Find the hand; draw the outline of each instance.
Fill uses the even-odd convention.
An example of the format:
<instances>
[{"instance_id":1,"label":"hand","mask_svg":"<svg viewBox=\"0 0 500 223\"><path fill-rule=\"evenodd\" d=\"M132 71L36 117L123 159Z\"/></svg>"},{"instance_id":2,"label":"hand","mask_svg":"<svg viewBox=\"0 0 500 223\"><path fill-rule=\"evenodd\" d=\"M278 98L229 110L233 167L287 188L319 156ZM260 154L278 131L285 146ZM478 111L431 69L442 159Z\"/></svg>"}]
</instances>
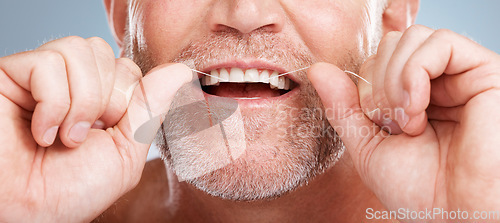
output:
<instances>
[{"instance_id":1,"label":"hand","mask_svg":"<svg viewBox=\"0 0 500 223\"><path fill-rule=\"evenodd\" d=\"M413 26L403 33L395 32L387 34L380 43L377 54L369 58L362 67L359 73L373 85L360 81L358 87L338 68L329 64L318 64L309 69L309 77L323 101L324 106L334 112L328 119L342 139L361 177L388 209L395 210L402 208L416 211L425 209L440 208L453 211L500 211L500 149L500 56L480 46L471 40L447 30L434 30L421 26ZM383 129L390 131L394 135L389 135ZM468 212L471 219L474 212Z\"/></svg>"},{"instance_id":2,"label":"hand","mask_svg":"<svg viewBox=\"0 0 500 223\"><path fill-rule=\"evenodd\" d=\"M137 184L145 164L149 145L139 143L134 140L134 131L143 123L149 120L150 116L143 99L147 96L151 114L156 115L167 113L170 103L176 91L192 78L191 71L184 65L165 65L155 69L144 77L136 64L127 59L116 59L109 45L100 38L83 39L79 37L69 37L47 43L36 50L0 58L0 168L0 222L70 222L91 221L121 196ZM145 88L136 87L138 83ZM154 126L160 127L161 122Z\"/></svg>"}]
</instances>

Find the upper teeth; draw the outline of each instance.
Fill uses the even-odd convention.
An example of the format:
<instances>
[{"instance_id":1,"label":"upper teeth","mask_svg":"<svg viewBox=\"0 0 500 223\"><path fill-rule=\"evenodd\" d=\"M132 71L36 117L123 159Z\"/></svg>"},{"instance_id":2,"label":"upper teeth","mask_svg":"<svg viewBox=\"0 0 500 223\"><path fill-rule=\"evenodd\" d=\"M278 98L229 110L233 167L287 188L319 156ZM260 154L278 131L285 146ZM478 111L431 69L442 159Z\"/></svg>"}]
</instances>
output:
<instances>
[{"instance_id":1,"label":"upper teeth","mask_svg":"<svg viewBox=\"0 0 500 223\"><path fill-rule=\"evenodd\" d=\"M222 82L245 83L269 83L272 89L279 89L290 90L290 79L283 76L279 76L279 74L277 71L265 70L249 69L245 71L239 68L221 68L223 69L213 70L210 72L210 76L202 76L201 81L202 86L218 85Z\"/></svg>"}]
</instances>

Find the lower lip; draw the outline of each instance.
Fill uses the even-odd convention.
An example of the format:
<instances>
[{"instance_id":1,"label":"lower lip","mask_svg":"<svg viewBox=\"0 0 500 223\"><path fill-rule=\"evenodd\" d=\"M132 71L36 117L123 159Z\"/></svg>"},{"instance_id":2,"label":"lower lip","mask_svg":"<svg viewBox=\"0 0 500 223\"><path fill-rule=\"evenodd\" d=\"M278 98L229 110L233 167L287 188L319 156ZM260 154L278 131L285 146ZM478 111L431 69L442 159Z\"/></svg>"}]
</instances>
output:
<instances>
[{"instance_id":1,"label":"lower lip","mask_svg":"<svg viewBox=\"0 0 500 223\"><path fill-rule=\"evenodd\" d=\"M288 92L287 93L277 97L261 98L231 98L237 101L240 106L251 107L259 107L271 103L277 104L282 103L291 98L297 95L300 90L300 89L299 85L292 90ZM220 98L229 98L227 97L221 97L216 95L208 94L205 92L203 92L205 98L209 98L213 99Z\"/></svg>"}]
</instances>

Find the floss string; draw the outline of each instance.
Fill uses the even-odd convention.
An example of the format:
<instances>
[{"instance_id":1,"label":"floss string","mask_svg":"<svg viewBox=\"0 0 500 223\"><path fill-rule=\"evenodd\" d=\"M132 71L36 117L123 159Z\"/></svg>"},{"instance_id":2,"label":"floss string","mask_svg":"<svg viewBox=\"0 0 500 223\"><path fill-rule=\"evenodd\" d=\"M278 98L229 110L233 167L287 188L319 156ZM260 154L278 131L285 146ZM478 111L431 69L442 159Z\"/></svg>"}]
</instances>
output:
<instances>
[{"instance_id":1,"label":"floss string","mask_svg":"<svg viewBox=\"0 0 500 223\"><path fill-rule=\"evenodd\" d=\"M305 70L311 68L309 67L305 67L296 70L284 73L277 76L266 79L264 80L268 80L289 74ZM191 69L192 71L208 76L221 80L226 82L230 80L223 79L219 77L214 76L204 72L196 70L197 69ZM372 85L371 83L364 78L357 74L351 71L345 70L343 72L350 74L362 80L367 83L367 84Z\"/></svg>"}]
</instances>

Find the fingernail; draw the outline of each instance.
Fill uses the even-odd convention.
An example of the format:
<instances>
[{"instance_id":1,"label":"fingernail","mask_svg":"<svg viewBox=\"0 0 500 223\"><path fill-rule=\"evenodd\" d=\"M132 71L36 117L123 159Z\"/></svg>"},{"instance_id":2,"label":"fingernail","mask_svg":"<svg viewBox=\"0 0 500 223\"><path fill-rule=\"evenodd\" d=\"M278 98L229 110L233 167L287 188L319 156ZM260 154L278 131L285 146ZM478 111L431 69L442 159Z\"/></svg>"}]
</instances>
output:
<instances>
[{"instance_id":1,"label":"fingernail","mask_svg":"<svg viewBox=\"0 0 500 223\"><path fill-rule=\"evenodd\" d=\"M79 122L73 126L70 130L69 134L69 138L75 142L80 143L84 141L86 137L91 126L92 125L88 122L87 122L81 121L83 122Z\"/></svg>"},{"instance_id":2,"label":"fingernail","mask_svg":"<svg viewBox=\"0 0 500 223\"><path fill-rule=\"evenodd\" d=\"M384 126L389 125L394 122L393 121L393 120L389 118L385 118L387 119L383 119L382 123Z\"/></svg>"},{"instance_id":3,"label":"fingernail","mask_svg":"<svg viewBox=\"0 0 500 223\"><path fill-rule=\"evenodd\" d=\"M54 142L57 135L57 133L59 128L58 126L54 126L50 128L45 132L45 133L43 137L44 142L50 145Z\"/></svg>"},{"instance_id":4,"label":"fingernail","mask_svg":"<svg viewBox=\"0 0 500 223\"><path fill-rule=\"evenodd\" d=\"M105 123L103 121L99 120L98 120L96 121L95 121L91 128L98 129L103 129L105 127Z\"/></svg>"},{"instance_id":5,"label":"fingernail","mask_svg":"<svg viewBox=\"0 0 500 223\"><path fill-rule=\"evenodd\" d=\"M407 125L409 121L409 117L406 113L403 108L396 108L395 110L395 114L396 114L395 118L397 122L401 128L402 129Z\"/></svg>"},{"instance_id":6,"label":"fingernail","mask_svg":"<svg viewBox=\"0 0 500 223\"><path fill-rule=\"evenodd\" d=\"M382 125L382 129L390 134L400 134L401 132L400 126L394 121L392 119L388 118L384 119L383 118Z\"/></svg>"}]
</instances>

